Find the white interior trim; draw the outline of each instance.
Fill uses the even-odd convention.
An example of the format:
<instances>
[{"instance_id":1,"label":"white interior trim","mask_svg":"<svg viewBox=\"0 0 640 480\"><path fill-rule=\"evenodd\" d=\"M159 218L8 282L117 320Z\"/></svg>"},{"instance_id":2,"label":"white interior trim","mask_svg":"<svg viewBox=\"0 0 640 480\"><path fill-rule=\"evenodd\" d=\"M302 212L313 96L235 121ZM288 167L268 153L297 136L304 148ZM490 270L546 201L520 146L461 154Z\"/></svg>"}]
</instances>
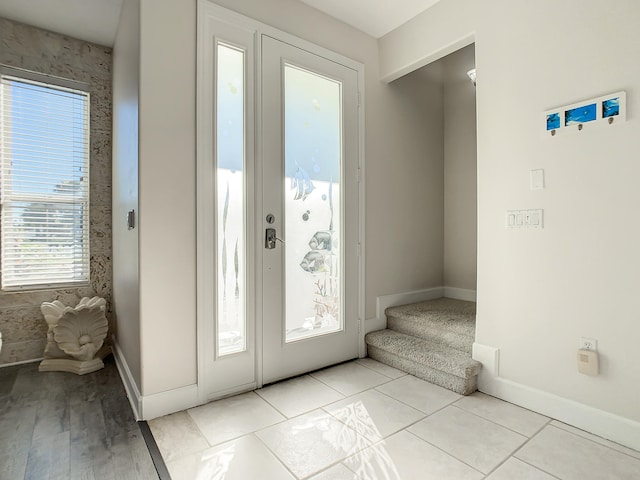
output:
<instances>
[{"instance_id":1,"label":"white interior trim","mask_svg":"<svg viewBox=\"0 0 640 480\"><path fill-rule=\"evenodd\" d=\"M454 287L444 286L443 289L443 296L448 298L461 300L468 301L476 302L476 291L467 289L458 288Z\"/></svg>"},{"instance_id":2,"label":"white interior trim","mask_svg":"<svg viewBox=\"0 0 640 480\"><path fill-rule=\"evenodd\" d=\"M382 72L381 81L388 83L430 64L475 42L475 32L460 37L459 38L440 49L423 56L423 57L416 60L387 73Z\"/></svg>"},{"instance_id":3,"label":"white interior trim","mask_svg":"<svg viewBox=\"0 0 640 480\"><path fill-rule=\"evenodd\" d=\"M640 450L640 423L563 397L503 378L499 376L499 349L475 343L473 349L473 358L484 364L478 379L479 391L539 413L633 449Z\"/></svg>"},{"instance_id":4,"label":"white interior trim","mask_svg":"<svg viewBox=\"0 0 640 480\"><path fill-rule=\"evenodd\" d=\"M198 384L193 384L187 386L141 397L141 416L143 420L150 420L155 418L191 408L199 405L198 388Z\"/></svg>"},{"instance_id":5,"label":"white interior trim","mask_svg":"<svg viewBox=\"0 0 640 480\"><path fill-rule=\"evenodd\" d=\"M472 355L473 359L480 362L483 366L478 376L478 386L481 391L484 391L490 388L490 384L495 378L499 376L499 349L492 347L480 344L474 342L473 346Z\"/></svg>"},{"instance_id":6,"label":"white interior trim","mask_svg":"<svg viewBox=\"0 0 640 480\"><path fill-rule=\"evenodd\" d=\"M377 297L376 306L376 318L367 319L364 330L365 334L370 332L387 328L387 319L384 311L389 307L413 303L440 298L443 296L444 290L442 286L433 288L408 292L394 294L384 295Z\"/></svg>"},{"instance_id":7,"label":"white interior trim","mask_svg":"<svg viewBox=\"0 0 640 480\"><path fill-rule=\"evenodd\" d=\"M138 421L142 419L142 408L141 395L139 391L130 369L129 368L124 355L118 344L116 336L112 336L112 350L118 371L123 382L124 387L135 417Z\"/></svg>"},{"instance_id":8,"label":"white interior trim","mask_svg":"<svg viewBox=\"0 0 640 480\"><path fill-rule=\"evenodd\" d=\"M130 369L115 337L112 336L113 345L112 350L118 371L122 380L124 387L135 417L137 421L144 420L148 420L179 411L194 407L200 404L198 394L198 389L197 384L187 386L151 395L145 396L141 395Z\"/></svg>"}]
</instances>

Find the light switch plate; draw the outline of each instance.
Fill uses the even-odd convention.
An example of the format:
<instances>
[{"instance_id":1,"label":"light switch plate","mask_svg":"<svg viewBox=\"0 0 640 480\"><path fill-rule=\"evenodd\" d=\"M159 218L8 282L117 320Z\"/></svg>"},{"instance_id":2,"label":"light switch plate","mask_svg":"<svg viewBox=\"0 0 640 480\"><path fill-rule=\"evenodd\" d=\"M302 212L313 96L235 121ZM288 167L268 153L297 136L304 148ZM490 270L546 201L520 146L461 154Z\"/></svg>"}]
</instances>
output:
<instances>
[{"instance_id":1,"label":"light switch plate","mask_svg":"<svg viewBox=\"0 0 640 480\"><path fill-rule=\"evenodd\" d=\"M540 190L544 189L544 169L538 169L536 170L530 170L530 190Z\"/></svg>"},{"instance_id":2,"label":"light switch plate","mask_svg":"<svg viewBox=\"0 0 640 480\"><path fill-rule=\"evenodd\" d=\"M507 229L521 229L525 228L530 229L543 229L543 209L530 209L528 210L507 210L505 219Z\"/></svg>"}]
</instances>

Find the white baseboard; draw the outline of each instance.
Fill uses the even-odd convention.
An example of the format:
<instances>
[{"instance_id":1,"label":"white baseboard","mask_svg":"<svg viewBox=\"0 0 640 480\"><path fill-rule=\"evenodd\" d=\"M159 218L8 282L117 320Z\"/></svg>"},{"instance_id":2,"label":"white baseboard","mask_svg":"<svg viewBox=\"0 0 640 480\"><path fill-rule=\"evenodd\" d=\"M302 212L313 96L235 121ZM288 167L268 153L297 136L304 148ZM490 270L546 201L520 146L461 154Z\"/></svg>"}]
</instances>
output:
<instances>
[{"instance_id":1,"label":"white baseboard","mask_svg":"<svg viewBox=\"0 0 640 480\"><path fill-rule=\"evenodd\" d=\"M148 420L179 411L199 405L198 392L197 384L190 385L183 387L155 394L143 396L141 394L124 356L115 337L112 337L113 343L113 352L117 367L133 410L136 420Z\"/></svg>"},{"instance_id":2,"label":"white baseboard","mask_svg":"<svg viewBox=\"0 0 640 480\"><path fill-rule=\"evenodd\" d=\"M473 358L484 364L478 380L479 391L539 413L625 446L640 451L640 422L625 418L557 395L506 379L499 376L499 349L474 343L473 350Z\"/></svg>"},{"instance_id":3,"label":"white baseboard","mask_svg":"<svg viewBox=\"0 0 640 480\"><path fill-rule=\"evenodd\" d=\"M492 347L480 344L474 342L473 346L472 355L473 359L480 362L483 366L478 376L478 388L483 392L490 388L490 383L499 376L499 349Z\"/></svg>"},{"instance_id":4,"label":"white baseboard","mask_svg":"<svg viewBox=\"0 0 640 480\"><path fill-rule=\"evenodd\" d=\"M121 378L128 398L132 407L136 420L142 420L142 410L141 395L139 390L116 338L112 336L112 349L117 368Z\"/></svg>"},{"instance_id":5,"label":"white baseboard","mask_svg":"<svg viewBox=\"0 0 640 480\"><path fill-rule=\"evenodd\" d=\"M365 334L377 330L385 329L387 326L387 321L385 311L388 307L414 303L443 297L443 287L436 287L434 288L395 294L385 295L377 297L376 312L376 318L367 319L365 323Z\"/></svg>"},{"instance_id":6,"label":"white baseboard","mask_svg":"<svg viewBox=\"0 0 640 480\"><path fill-rule=\"evenodd\" d=\"M198 390L197 384L190 385L150 395L146 395L142 397L142 420L149 420L166 415L191 408L199 405Z\"/></svg>"},{"instance_id":7,"label":"white baseboard","mask_svg":"<svg viewBox=\"0 0 640 480\"><path fill-rule=\"evenodd\" d=\"M476 291L467 289L458 288L454 287L444 286L443 289L443 296L449 298L467 301L476 302Z\"/></svg>"},{"instance_id":8,"label":"white baseboard","mask_svg":"<svg viewBox=\"0 0 640 480\"><path fill-rule=\"evenodd\" d=\"M476 301L476 291L452 287L436 287L428 289L385 295L377 297L376 312L376 317L365 320L365 334L377 330L385 329L387 325L387 321L385 311L388 307L408 304L445 297L462 300L471 301Z\"/></svg>"}]
</instances>

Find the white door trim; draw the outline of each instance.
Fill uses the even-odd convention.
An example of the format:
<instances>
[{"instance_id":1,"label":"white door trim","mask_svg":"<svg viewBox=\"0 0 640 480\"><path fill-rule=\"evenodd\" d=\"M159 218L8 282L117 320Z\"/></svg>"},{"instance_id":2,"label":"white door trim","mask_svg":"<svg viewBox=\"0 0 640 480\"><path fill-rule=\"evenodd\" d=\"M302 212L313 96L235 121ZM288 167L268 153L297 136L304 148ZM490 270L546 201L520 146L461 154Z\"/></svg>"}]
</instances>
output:
<instances>
[{"instance_id":1,"label":"white door trim","mask_svg":"<svg viewBox=\"0 0 640 480\"><path fill-rule=\"evenodd\" d=\"M358 233L359 237L358 290L358 315L360 356L365 356L364 333L365 292L364 239L365 226L364 213L365 197L364 176L365 172L364 161L364 65L344 56L215 4L209 0L198 0L197 23L197 140L197 193L197 336L198 400L202 404L210 400L209 395L211 391L208 352L211 347L215 306L212 296L215 286L215 251L213 213L210 200L214 187L209 177L199 173L206 170L208 152L212 151L212 139L206 125L200 120L207 117L207 107L213 104L213 93L206 84L212 71L207 66L205 43L209 41L211 33L208 26L211 20L254 33L254 79L261 78L261 48L258 39L264 34L358 71L359 110L358 115L358 160L359 178ZM262 139L262 132L260 124L261 112L261 100L260 82L256 80L253 86L254 102L254 131L255 179L262 179L260 146ZM254 275L262 269L261 255L256 254L253 260L254 270L247 273L247 283L251 285L254 298L252 311L247 310L248 319L258 318L257 305L261 305L262 286L260 275ZM262 322L255 322L256 386L262 386ZM259 251L256 247L262 239L262 219L255 215L252 226L253 236L247 238L247 252ZM254 198L261 198L262 192L261 182L254 181ZM254 384L247 384L242 389L254 389ZM247 207L255 209L255 204Z\"/></svg>"}]
</instances>

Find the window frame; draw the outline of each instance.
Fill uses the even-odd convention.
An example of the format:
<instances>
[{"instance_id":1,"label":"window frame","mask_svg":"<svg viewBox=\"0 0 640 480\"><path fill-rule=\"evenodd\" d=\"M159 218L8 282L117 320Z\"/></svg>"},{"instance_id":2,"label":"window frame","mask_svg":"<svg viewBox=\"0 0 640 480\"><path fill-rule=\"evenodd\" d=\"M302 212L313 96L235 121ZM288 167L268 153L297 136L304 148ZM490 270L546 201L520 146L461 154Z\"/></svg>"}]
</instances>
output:
<instances>
[{"instance_id":1,"label":"window frame","mask_svg":"<svg viewBox=\"0 0 640 480\"><path fill-rule=\"evenodd\" d=\"M30 83L53 90L69 92L83 96L83 106L85 113L85 118L83 131L84 137L84 144L82 168L85 179L79 202L75 194L66 194L57 192L55 195L47 194L46 203L69 205L81 205L83 210L82 238L86 240L86 245L83 244L81 256L73 258L81 258L81 279L69 281L59 281L43 278L27 284L17 284L13 282L6 286L2 260L5 253L4 236L1 222L6 202L43 202L46 197L30 193L2 192L5 159L2 151L0 151L0 291L8 293L13 292L66 288L79 288L91 285L91 264L90 191L90 158L91 96L89 84L77 81L0 64L0 81L5 77L19 82ZM0 114L4 106L0 96ZM0 129L0 149L3 140ZM4 119L0 116L0 122Z\"/></svg>"}]
</instances>

